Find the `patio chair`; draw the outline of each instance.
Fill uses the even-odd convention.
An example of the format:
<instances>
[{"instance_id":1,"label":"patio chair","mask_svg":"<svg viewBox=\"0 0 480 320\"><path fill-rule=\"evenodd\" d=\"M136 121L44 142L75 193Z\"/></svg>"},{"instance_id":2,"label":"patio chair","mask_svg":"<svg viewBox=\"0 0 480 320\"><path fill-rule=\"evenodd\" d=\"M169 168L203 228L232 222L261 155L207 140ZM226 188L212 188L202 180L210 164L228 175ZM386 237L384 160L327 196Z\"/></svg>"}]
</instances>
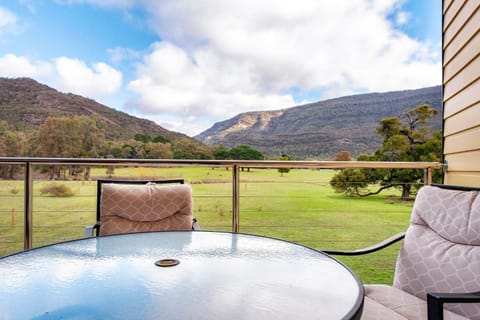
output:
<instances>
[{"instance_id":1,"label":"patio chair","mask_svg":"<svg viewBox=\"0 0 480 320\"><path fill-rule=\"evenodd\" d=\"M185 185L183 179L170 180L97 180L97 224L86 228L85 233L86 237L136 232L176 230L200 230L198 224L192 213L192 191L190 185Z\"/></svg>"},{"instance_id":2,"label":"patio chair","mask_svg":"<svg viewBox=\"0 0 480 320\"><path fill-rule=\"evenodd\" d=\"M362 319L445 319L480 319L480 189L442 185L423 186L419 191L413 207L410 225L405 233L398 234L372 247L351 251L323 250L326 254L337 255L356 255L365 254L379 250L391 244L403 239L402 245L396 265L393 286L381 285L365 285L365 301Z\"/></svg>"}]
</instances>

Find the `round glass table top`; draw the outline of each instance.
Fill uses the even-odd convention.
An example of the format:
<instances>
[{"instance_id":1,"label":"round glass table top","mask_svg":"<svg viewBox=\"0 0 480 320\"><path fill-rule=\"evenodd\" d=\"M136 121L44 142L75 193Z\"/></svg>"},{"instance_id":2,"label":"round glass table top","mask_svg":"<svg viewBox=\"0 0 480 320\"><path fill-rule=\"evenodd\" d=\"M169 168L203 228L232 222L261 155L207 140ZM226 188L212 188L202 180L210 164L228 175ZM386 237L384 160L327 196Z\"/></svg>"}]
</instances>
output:
<instances>
[{"instance_id":1,"label":"round glass table top","mask_svg":"<svg viewBox=\"0 0 480 320\"><path fill-rule=\"evenodd\" d=\"M0 307L3 319L339 319L359 317L363 303L363 288L358 279L350 270L334 259L320 252L303 246L280 240L243 234L195 231L191 232L162 232L129 234L85 239L57 244L19 253L0 259Z\"/></svg>"}]
</instances>

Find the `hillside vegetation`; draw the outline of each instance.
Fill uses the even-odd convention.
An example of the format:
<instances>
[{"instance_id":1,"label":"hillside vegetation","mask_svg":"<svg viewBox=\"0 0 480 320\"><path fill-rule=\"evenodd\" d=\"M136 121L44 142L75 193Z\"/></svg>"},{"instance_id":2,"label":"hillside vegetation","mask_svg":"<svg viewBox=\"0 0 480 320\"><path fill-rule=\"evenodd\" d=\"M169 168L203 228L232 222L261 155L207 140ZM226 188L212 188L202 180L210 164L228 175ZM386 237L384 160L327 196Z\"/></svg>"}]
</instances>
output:
<instances>
[{"instance_id":1,"label":"hillside vegetation","mask_svg":"<svg viewBox=\"0 0 480 320\"><path fill-rule=\"evenodd\" d=\"M42 123L49 117L72 116L90 116L95 115L107 124L106 138L110 140L123 140L132 139L138 133L154 136L164 136L169 139L189 138L186 135L168 130L149 120L138 118L101 104L91 99L70 93L65 94L29 78L18 78L14 79L0 78L0 119L5 121L11 126L21 131L37 130Z\"/></svg>"},{"instance_id":2,"label":"hillside vegetation","mask_svg":"<svg viewBox=\"0 0 480 320\"><path fill-rule=\"evenodd\" d=\"M149 150L138 150L145 147L132 140L139 136L149 137L170 145L171 153L175 158L212 158L216 150L235 147L241 145L247 145L263 153L267 158L277 159L286 154L290 159L331 159L340 151L347 150L356 158L359 154L372 152L381 146L381 138L376 134L375 129L382 118L399 116L402 112L422 104L427 104L440 112L430 123L434 130L441 130L441 86L412 90L356 95L332 99L281 110L243 113L231 119L216 123L213 127L193 138L177 132L170 131L148 120L135 117L98 103L91 99L70 93L65 94L29 78L0 78L0 120L9 125L7 129L21 132L23 138L35 144L34 140L30 139L31 133L36 133L49 117L93 117L103 133L106 141L115 142L102 152L97 152L99 156L132 157L153 157L157 154L170 155L153 149L165 148L157 144L147 146ZM37 155L27 150L25 154L12 154L18 147L12 147L10 151L2 154L10 156ZM20 138L12 138L11 144ZM123 152L117 152L120 147ZM42 156L57 156L44 154Z\"/></svg>"},{"instance_id":3,"label":"hillside vegetation","mask_svg":"<svg viewBox=\"0 0 480 320\"><path fill-rule=\"evenodd\" d=\"M382 118L399 116L403 112L422 104L428 104L439 112L430 124L434 130L441 130L442 109L441 86L427 88L383 93L373 93L349 96L327 100L306 105L274 111L242 113L230 119L217 123L209 129L194 137L208 145L223 145L227 147L240 144L247 144L271 157L277 158L284 154L297 159L311 158L316 159L331 159L337 153L343 150L349 150L355 157L362 153L371 153L381 146L381 139L376 133L375 129Z\"/></svg>"}]
</instances>

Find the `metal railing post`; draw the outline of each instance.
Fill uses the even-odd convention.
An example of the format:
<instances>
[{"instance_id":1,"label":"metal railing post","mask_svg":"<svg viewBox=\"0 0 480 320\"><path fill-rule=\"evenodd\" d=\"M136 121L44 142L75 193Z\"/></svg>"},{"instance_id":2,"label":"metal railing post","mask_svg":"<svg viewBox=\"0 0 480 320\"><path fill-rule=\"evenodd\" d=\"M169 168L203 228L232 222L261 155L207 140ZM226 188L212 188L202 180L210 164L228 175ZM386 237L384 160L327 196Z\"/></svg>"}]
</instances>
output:
<instances>
[{"instance_id":1,"label":"metal railing post","mask_svg":"<svg viewBox=\"0 0 480 320\"><path fill-rule=\"evenodd\" d=\"M32 248L32 212L33 190L33 181L32 164L29 162L25 162L25 175L24 198L24 249L27 250Z\"/></svg>"},{"instance_id":2,"label":"metal railing post","mask_svg":"<svg viewBox=\"0 0 480 320\"><path fill-rule=\"evenodd\" d=\"M424 171L425 172L424 183L426 185L431 185L432 183L432 169L430 166L429 168L425 168Z\"/></svg>"},{"instance_id":3,"label":"metal railing post","mask_svg":"<svg viewBox=\"0 0 480 320\"><path fill-rule=\"evenodd\" d=\"M232 189L233 195L232 194L233 199L232 204L232 231L235 232L239 232L239 185L240 187L239 180L239 176L240 172L238 164L233 164L232 169L232 180L233 185Z\"/></svg>"}]
</instances>

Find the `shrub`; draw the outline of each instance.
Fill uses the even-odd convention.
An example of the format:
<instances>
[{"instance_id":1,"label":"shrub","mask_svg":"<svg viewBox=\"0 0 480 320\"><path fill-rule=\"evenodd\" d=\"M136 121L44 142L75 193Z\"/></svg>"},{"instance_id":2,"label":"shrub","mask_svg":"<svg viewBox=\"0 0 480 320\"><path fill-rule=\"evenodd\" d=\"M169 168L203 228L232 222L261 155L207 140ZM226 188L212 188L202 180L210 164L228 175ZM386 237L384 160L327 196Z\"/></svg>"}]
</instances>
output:
<instances>
[{"instance_id":1,"label":"shrub","mask_svg":"<svg viewBox=\"0 0 480 320\"><path fill-rule=\"evenodd\" d=\"M15 194L17 194L21 191L15 186L13 186L12 188L11 186L10 193Z\"/></svg>"},{"instance_id":2,"label":"shrub","mask_svg":"<svg viewBox=\"0 0 480 320\"><path fill-rule=\"evenodd\" d=\"M41 194L49 194L53 196L62 197L70 197L74 196L74 192L73 191L69 186L62 184L57 184L53 183L48 185L43 186L40 190Z\"/></svg>"}]
</instances>

